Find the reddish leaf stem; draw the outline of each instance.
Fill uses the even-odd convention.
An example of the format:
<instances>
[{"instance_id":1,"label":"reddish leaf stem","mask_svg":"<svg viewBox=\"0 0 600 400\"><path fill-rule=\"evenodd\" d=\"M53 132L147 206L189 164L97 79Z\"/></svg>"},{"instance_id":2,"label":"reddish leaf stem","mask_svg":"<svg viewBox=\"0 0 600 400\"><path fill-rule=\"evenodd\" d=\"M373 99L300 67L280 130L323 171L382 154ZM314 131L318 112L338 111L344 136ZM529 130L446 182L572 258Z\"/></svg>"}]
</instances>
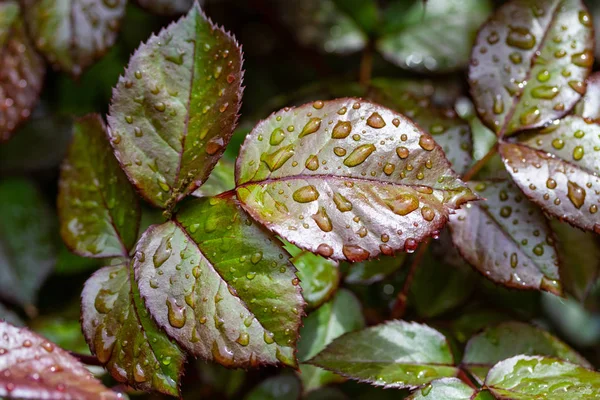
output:
<instances>
[{"instance_id":1,"label":"reddish leaf stem","mask_svg":"<svg viewBox=\"0 0 600 400\"><path fill-rule=\"evenodd\" d=\"M394 319L401 319L406 311L406 305L408 296L408 292L413 281L416 270L418 266L421 262L429 246L430 241L427 238L419 247L414 257L409 269L408 274L404 283L402 291L398 295L392 309L391 317Z\"/></svg>"},{"instance_id":2,"label":"reddish leaf stem","mask_svg":"<svg viewBox=\"0 0 600 400\"><path fill-rule=\"evenodd\" d=\"M486 155L479 160L463 175L462 180L466 182L472 179L498 151L498 143L496 143L488 152Z\"/></svg>"},{"instance_id":3,"label":"reddish leaf stem","mask_svg":"<svg viewBox=\"0 0 600 400\"><path fill-rule=\"evenodd\" d=\"M369 41L362 54L361 63L360 62L359 81L360 85L364 87L364 88L368 88L371 80L372 71L373 51L373 45L372 41Z\"/></svg>"}]
</instances>

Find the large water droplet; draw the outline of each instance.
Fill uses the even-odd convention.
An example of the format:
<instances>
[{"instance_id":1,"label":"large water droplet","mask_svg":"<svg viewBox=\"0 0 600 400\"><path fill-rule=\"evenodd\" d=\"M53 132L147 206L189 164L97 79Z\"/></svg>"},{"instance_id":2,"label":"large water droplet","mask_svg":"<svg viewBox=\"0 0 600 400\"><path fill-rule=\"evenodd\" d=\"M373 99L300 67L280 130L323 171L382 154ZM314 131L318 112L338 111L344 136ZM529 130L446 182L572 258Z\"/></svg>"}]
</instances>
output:
<instances>
[{"instance_id":1,"label":"large water droplet","mask_svg":"<svg viewBox=\"0 0 600 400\"><path fill-rule=\"evenodd\" d=\"M351 262L359 262L367 260L369 258L370 254L368 251L361 247L356 245L343 245L342 251L345 257Z\"/></svg>"},{"instance_id":2,"label":"large water droplet","mask_svg":"<svg viewBox=\"0 0 600 400\"><path fill-rule=\"evenodd\" d=\"M511 29L507 37L506 42L509 45L521 49L525 50L529 50L533 48L536 43L536 39L534 35L526 28L520 27L510 27Z\"/></svg>"},{"instance_id":3,"label":"large water droplet","mask_svg":"<svg viewBox=\"0 0 600 400\"><path fill-rule=\"evenodd\" d=\"M317 155L310 155L307 159L305 165L306 168L312 171L314 171L318 169L319 167L319 161Z\"/></svg>"},{"instance_id":4,"label":"large water droplet","mask_svg":"<svg viewBox=\"0 0 600 400\"><path fill-rule=\"evenodd\" d=\"M320 207L318 211L313 215L312 216L313 219L321 230L325 232L329 232L333 229L331 220L328 215L325 208L324 207Z\"/></svg>"},{"instance_id":5,"label":"large water droplet","mask_svg":"<svg viewBox=\"0 0 600 400\"><path fill-rule=\"evenodd\" d=\"M277 145L281 144L285 137L285 135L284 131L280 128L276 128L272 133L270 137L270 145L274 146Z\"/></svg>"},{"instance_id":6,"label":"large water droplet","mask_svg":"<svg viewBox=\"0 0 600 400\"><path fill-rule=\"evenodd\" d=\"M171 255L172 251L171 236L166 236L162 238L162 239L153 256L153 262L155 267L158 268L162 266L164 262L168 260Z\"/></svg>"},{"instance_id":7,"label":"large water droplet","mask_svg":"<svg viewBox=\"0 0 600 400\"><path fill-rule=\"evenodd\" d=\"M367 120L367 124L371 127L378 129L383 128L386 124L385 122L379 113L375 112L369 116Z\"/></svg>"},{"instance_id":8,"label":"large water droplet","mask_svg":"<svg viewBox=\"0 0 600 400\"><path fill-rule=\"evenodd\" d=\"M585 51L578 53L574 54L571 56L571 60L573 64L579 66L579 67L588 68L592 66L594 61L593 53L589 50L585 50Z\"/></svg>"},{"instance_id":9,"label":"large water droplet","mask_svg":"<svg viewBox=\"0 0 600 400\"><path fill-rule=\"evenodd\" d=\"M333 199L337 209L342 212L347 212L352 210L352 203L339 193L335 193L333 197Z\"/></svg>"},{"instance_id":10,"label":"large water droplet","mask_svg":"<svg viewBox=\"0 0 600 400\"><path fill-rule=\"evenodd\" d=\"M338 121L332 131L332 138L337 139L342 139L347 137L350 133L352 129L352 124L348 121Z\"/></svg>"},{"instance_id":11,"label":"large water droplet","mask_svg":"<svg viewBox=\"0 0 600 400\"><path fill-rule=\"evenodd\" d=\"M179 307L175 299L171 297L167 297L166 303L168 310L168 320L170 325L175 328L181 328L185 325L186 319L185 307Z\"/></svg>"},{"instance_id":12,"label":"large water droplet","mask_svg":"<svg viewBox=\"0 0 600 400\"><path fill-rule=\"evenodd\" d=\"M353 167L359 165L365 161L377 148L372 144L364 144L354 149L351 154L344 159L344 165L349 167Z\"/></svg>"},{"instance_id":13,"label":"large water droplet","mask_svg":"<svg viewBox=\"0 0 600 400\"><path fill-rule=\"evenodd\" d=\"M306 203L314 201L319 198L319 193L315 187L311 185L307 185L300 188L295 191L292 196L295 201L301 203Z\"/></svg>"},{"instance_id":14,"label":"large water droplet","mask_svg":"<svg viewBox=\"0 0 600 400\"><path fill-rule=\"evenodd\" d=\"M435 141L428 135L421 135L420 139L419 140L419 144L423 149L427 151L431 151L434 149L435 145Z\"/></svg>"},{"instance_id":15,"label":"large water droplet","mask_svg":"<svg viewBox=\"0 0 600 400\"><path fill-rule=\"evenodd\" d=\"M402 216L406 215L413 211L417 209L419 205L419 201L417 197L411 194L400 194L396 197L391 199L384 199L385 204L396 214Z\"/></svg>"},{"instance_id":16,"label":"large water droplet","mask_svg":"<svg viewBox=\"0 0 600 400\"><path fill-rule=\"evenodd\" d=\"M585 189L582 188L574 182L568 180L567 184L568 188L568 197L573 205L578 209L581 208L585 201L586 193Z\"/></svg>"},{"instance_id":17,"label":"large water droplet","mask_svg":"<svg viewBox=\"0 0 600 400\"><path fill-rule=\"evenodd\" d=\"M315 117L309 120L304 127L302 131L299 135L299 138L302 138L318 131L321 125L321 118Z\"/></svg>"},{"instance_id":18,"label":"large water droplet","mask_svg":"<svg viewBox=\"0 0 600 400\"><path fill-rule=\"evenodd\" d=\"M271 172L275 171L283 166L294 154L294 145L290 144L279 149L269 154L265 153L262 154L261 159L267 166Z\"/></svg>"},{"instance_id":19,"label":"large water droplet","mask_svg":"<svg viewBox=\"0 0 600 400\"><path fill-rule=\"evenodd\" d=\"M552 99L558 95L559 91L558 87L554 86L544 85L534 87L531 92L532 97L540 99Z\"/></svg>"}]
</instances>

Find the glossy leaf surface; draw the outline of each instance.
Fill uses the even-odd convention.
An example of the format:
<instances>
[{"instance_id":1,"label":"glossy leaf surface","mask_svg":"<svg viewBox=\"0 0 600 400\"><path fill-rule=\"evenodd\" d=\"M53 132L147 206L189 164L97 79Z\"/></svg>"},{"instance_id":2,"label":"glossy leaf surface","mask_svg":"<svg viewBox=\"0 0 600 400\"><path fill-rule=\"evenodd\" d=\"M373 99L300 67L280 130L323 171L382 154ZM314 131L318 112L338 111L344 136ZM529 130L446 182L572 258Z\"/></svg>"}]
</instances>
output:
<instances>
[{"instance_id":1,"label":"glossy leaf surface","mask_svg":"<svg viewBox=\"0 0 600 400\"><path fill-rule=\"evenodd\" d=\"M415 391L412 395L407 398L407 400L427 400L431 399L458 400L471 400L475 395L476 391L460 380L456 378L443 378L441 379L435 380L419 389Z\"/></svg>"},{"instance_id":2,"label":"glossy leaf surface","mask_svg":"<svg viewBox=\"0 0 600 400\"><path fill-rule=\"evenodd\" d=\"M581 356L559 339L547 332L528 324L517 322L506 322L497 326L488 328L483 332L472 337L467 344L462 364L482 383L489 370L498 362L520 354L527 355L536 355L554 357L581 365L588 368L592 366Z\"/></svg>"},{"instance_id":3,"label":"glossy leaf surface","mask_svg":"<svg viewBox=\"0 0 600 400\"><path fill-rule=\"evenodd\" d=\"M423 72L441 72L459 69L467 65L471 48L475 34L480 25L484 22L491 10L491 3L487 0L436 0L428 3L421 1L416 1L412 7L402 14L402 22L396 22L401 28L383 36L377 43L378 50L391 62L401 67ZM438 40L441 36L445 40Z\"/></svg>"},{"instance_id":4,"label":"glossy leaf surface","mask_svg":"<svg viewBox=\"0 0 600 400\"><path fill-rule=\"evenodd\" d=\"M301 251L297 254L293 254L292 263L297 269L297 275L300 280L300 284L302 288L302 294L306 302L309 309L315 309L321 306L325 301L329 300L338 288L340 279L340 275L337 262L306 251Z\"/></svg>"},{"instance_id":5,"label":"glossy leaf surface","mask_svg":"<svg viewBox=\"0 0 600 400\"><path fill-rule=\"evenodd\" d=\"M74 252L82 256L103 258L120 256L127 257L137 238L141 211L138 198L114 156L106 135L106 128L100 116L95 113L75 121L73 139L66 158L62 165L59 183L58 208L61 227L61 235L66 245Z\"/></svg>"},{"instance_id":6,"label":"glossy leaf surface","mask_svg":"<svg viewBox=\"0 0 600 400\"><path fill-rule=\"evenodd\" d=\"M513 134L518 131L541 126L554 119L562 116L572 108L585 91L585 81L593 63L593 31L590 16L580 0L513 0L503 4L480 30L472 51L469 75L471 90L478 112L484 122L500 136Z\"/></svg>"},{"instance_id":7,"label":"glossy leaf surface","mask_svg":"<svg viewBox=\"0 0 600 400\"><path fill-rule=\"evenodd\" d=\"M0 105L0 142L7 141L18 124L29 117L38 99L43 82L45 71L44 61L36 52L30 40L27 35L17 1L7 1L0 4L0 51L3 55L0 59Z\"/></svg>"},{"instance_id":8,"label":"glossy leaf surface","mask_svg":"<svg viewBox=\"0 0 600 400\"><path fill-rule=\"evenodd\" d=\"M178 213L175 220L150 227L141 238L136 249L135 272L141 295L149 311L160 327L192 354L232 367L244 367L279 363L295 366L296 362L294 349L304 305L298 279L286 253L275 238L269 235L248 217L231 198L204 198L191 201Z\"/></svg>"},{"instance_id":9,"label":"glossy leaf surface","mask_svg":"<svg viewBox=\"0 0 600 400\"><path fill-rule=\"evenodd\" d=\"M188 11L194 5L194 0L136 0L136 3L145 9L155 14L164 15L175 15L184 13ZM202 4L203 0L198 3Z\"/></svg>"},{"instance_id":10,"label":"glossy leaf surface","mask_svg":"<svg viewBox=\"0 0 600 400\"><path fill-rule=\"evenodd\" d=\"M525 400L535 398L542 398L550 400L592 399L600 396L600 374L575 364L551 358L527 356L520 355L500 362L493 367L488 374L485 384L497 398L517 400Z\"/></svg>"},{"instance_id":11,"label":"glossy leaf surface","mask_svg":"<svg viewBox=\"0 0 600 400\"><path fill-rule=\"evenodd\" d=\"M576 105L573 111L577 115L579 115L586 119L589 119L597 121L600 119L600 72L595 72L588 77L586 81L586 92Z\"/></svg>"},{"instance_id":12,"label":"glossy leaf surface","mask_svg":"<svg viewBox=\"0 0 600 400\"><path fill-rule=\"evenodd\" d=\"M302 361L308 360L316 355L335 339L345 333L358 330L365 326L360 303L352 293L345 289L341 289L336 294L334 298L312 313L303 321L304 325L300 331L300 340L298 346L298 358ZM300 378L303 383L304 390L308 392L330 383L337 382L344 379L331 372L312 365L302 364L300 368Z\"/></svg>"},{"instance_id":13,"label":"glossy leaf surface","mask_svg":"<svg viewBox=\"0 0 600 400\"><path fill-rule=\"evenodd\" d=\"M600 124L590 123L577 116L571 116L555 121L549 126L534 133L520 135L518 143L501 143L499 150L507 169L518 186L529 198L546 212L582 229L600 232L600 216L598 212L600 205L600 179L597 175L600 171Z\"/></svg>"},{"instance_id":14,"label":"glossy leaf surface","mask_svg":"<svg viewBox=\"0 0 600 400\"><path fill-rule=\"evenodd\" d=\"M111 391L105 387L77 360L67 352L40 336L24 328L18 328L0 320L0 396L8 398L30 399L93 398L110 400L124 398L119 394Z\"/></svg>"},{"instance_id":15,"label":"glossy leaf surface","mask_svg":"<svg viewBox=\"0 0 600 400\"><path fill-rule=\"evenodd\" d=\"M114 44L121 20L124 16L126 0L107 0L103 1L93 0L24 0L24 12L29 31L39 51L56 67L77 77L89 66L99 58Z\"/></svg>"},{"instance_id":16,"label":"glossy leaf surface","mask_svg":"<svg viewBox=\"0 0 600 400\"><path fill-rule=\"evenodd\" d=\"M200 186L208 177L210 172L221 156L235 127L241 99L242 63L241 49L233 37L207 19L196 4L186 16L169 26L140 46L130 59L128 67L115 88L108 118L111 140L116 155L128 176L144 197L153 204L160 207L172 207L174 203Z\"/></svg>"},{"instance_id":17,"label":"glossy leaf surface","mask_svg":"<svg viewBox=\"0 0 600 400\"><path fill-rule=\"evenodd\" d=\"M255 219L299 247L337 260L363 261L381 254L390 255L398 250L414 251L418 243L442 228L451 212L465 202L476 198L451 169L441 149L432 138L403 116L381 106L356 99L340 99L326 102L319 101L296 108L282 109L257 125L243 145L236 166L237 193L242 205Z\"/></svg>"},{"instance_id":18,"label":"glossy leaf surface","mask_svg":"<svg viewBox=\"0 0 600 400\"><path fill-rule=\"evenodd\" d=\"M353 263L346 263L342 264L348 269L344 278L344 282L351 284L359 284L368 285L380 281L384 279L398 270L402 267L406 258L406 253L401 253L394 256L384 256L379 259Z\"/></svg>"},{"instance_id":19,"label":"glossy leaf surface","mask_svg":"<svg viewBox=\"0 0 600 400\"><path fill-rule=\"evenodd\" d=\"M344 335L333 341L329 346L310 361L311 364L336 372L346 377L379 386L403 388L413 388L427 383L438 378L455 376L457 372L447 340L441 333L425 325L396 320Z\"/></svg>"},{"instance_id":20,"label":"glossy leaf surface","mask_svg":"<svg viewBox=\"0 0 600 400\"><path fill-rule=\"evenodd\" d=\"M222 157L217 163L204 184L192 193L195 197L208 197L215 196L232 189L235 187L235 180L234 175L235 167L234 163Z\"/></svg>"},{"instance_id":21,"label":"glossy leaf surface","mask_svg":"<svg viewBox=\"0 0 600 400\"><path fill-rule=\"evenodd\" d=\"M472 182L472 186L485 200L465 207L452 216L450 224L453 242L465 259L485 276L493 281L509 287L525 289L541 289L557 294L563 293L559 280L558 259L552 232L542 212L525 198L518 188L509 181L487 182Z\"/></svg>"},{"instance_id":22,"label":"glossy leaf surface","mask_svg":"<svg viewBox=\"0 0 600 400\"><path fill-rule=\"evenodd\" d=\"M179 378L183 371L184 353L157 327L148 314L142 301L136 284L130 280L130 267L126 264L104 267L98 271L86 282L82 295L82 328L86 339L92 351L117 381L147 391L154 390L174 396L179 394Z\"/></svg>"},{"instance_id":23,"label":"glossy leaf surface","mask_svg":"<svg viewBox=\"0 0 600 400\"><path fill-rule=\"evenodd\" d=\"M54 245L55 225L51 209L45 202L38 190L30 181L17 179L3 179L0 183L0 242L0 298L14 302L22 306L31 306L36 302L37 292L53 268L56 255L56 250Z\"/></svg>"}]
</instances>

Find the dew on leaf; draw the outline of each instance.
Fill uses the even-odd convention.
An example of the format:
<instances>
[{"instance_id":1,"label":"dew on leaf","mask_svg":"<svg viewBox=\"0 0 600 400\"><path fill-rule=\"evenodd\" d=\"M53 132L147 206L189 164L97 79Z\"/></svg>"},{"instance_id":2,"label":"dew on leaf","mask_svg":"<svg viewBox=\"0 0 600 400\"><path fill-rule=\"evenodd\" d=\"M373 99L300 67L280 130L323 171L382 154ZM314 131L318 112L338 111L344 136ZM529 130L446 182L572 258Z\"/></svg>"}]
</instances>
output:
<instances>
[{"instance_id":1,"label":"dew on leaf","mask_svg":"<svg viewBox=\"0 0 600 400\"><path fill-rule=\"evenodd\" d=\"M586 193L585 189L582 188L574 182L567 181L568 191L567 195L572 204L578 209L581 208L585 201Z\"/></svg>"},{"instance_id":2,"label":"dew on leaf","mask_svg":"<svg viewBox=\"0 0 600 400\"><path fill-rule=\"evenodd\" d=\"M347 137L350 133L352 129L352 124L348 121L338 121L332 131L332 138L337 139L342 139Z\"/></svg>"},{"instance_id":3,"label":"dew on leaf","mask_svg":"<svg viewBox=\"0 0 600 400\"><path fill-rule=\"evenodd\" d=\"M378 129L383 128L386 124L385 122L379 113L375 112L368 117L367 121L367 125L368 125L373 128Z\"/></svg>"},{"instance_id":4,"label":"dew on leaf","mask_svg":"<svg viewBox=\"0 0 600 400\"><path fill-rule=\"evenodd\" d=\"M372 144L365 144L360 146L359 146L352 151L344 160L343 164L349 167L354 167L363 163L377 148Z\"/></svg>"},{"instance_id":5,"label":"dew on leaf","mask_svg":"<svg viewBox=\"0 0 600 400\"><path fill-rule=\"evenodd\" d=\"M298 137L302 138L318 131L321 125L321 118L320 118L314 117L316 118L311 118L306 124L301 132Z\"/></svg>"},{"instance_id":6,"label":"dew on leaf","mask_svg":"<svg viewBox=\"0 0 600 400\"><path fill-rule=\"evenodd\" d=\"M311 185L307 185L300 188L295 191L292 196L295 201L299 203L306 203L314 201L319 198L319 193L315 187Z\"/></svg>"}]
</instances>

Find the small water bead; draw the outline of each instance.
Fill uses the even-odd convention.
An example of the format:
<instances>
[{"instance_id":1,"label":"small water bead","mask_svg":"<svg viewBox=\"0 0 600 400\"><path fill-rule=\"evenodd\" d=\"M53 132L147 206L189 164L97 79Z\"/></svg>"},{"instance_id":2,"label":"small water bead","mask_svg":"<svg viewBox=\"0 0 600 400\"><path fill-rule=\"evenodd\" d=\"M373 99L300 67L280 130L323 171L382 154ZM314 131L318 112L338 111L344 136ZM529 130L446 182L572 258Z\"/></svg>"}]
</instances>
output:
<instances>
[{"instance_id":1,"label":"small water bead","mask_svg":"<svg viewBox=\"0 0 600 400\"><path fill-rule=\"evenodd\" d=\"M396 127L398 127L400 123L400 120L398 118L394 118L392 121L392 124Z\"/></svg>"},{"instance_id":2,"label":"small water bead","mask_svg":"<svg viewBox=\"0 0 600 400\"><path fill-rule=\"evenodd\" d=\"M142 131L139 127L135 127L134 129L134 133L136 137L141 137L143 136L143 132Z\"/></svg>"},{"instance_id":3,"label":"small water bead","mask_svg":"<svg viewBox=\"0 0 600 400\"><path fill-rule=\"evenodd\" d=\"M542 85L543 86L538 86L532 89L531 93L532 97L540 99L552 99L558 95L559 91L558 87L554 86Z\"/></svg>"},{"instance_id":4,"label":"small water bead","mask_svg":"<svg viewBox=\"0 0 600 400\"><path fill-rule=\"evenodd\" d=\"M292 196L295 201L299 203L306 203L314 201L319 198L319 193L316 188L312 185L308 185L300 188L295 191Z\"/></svg>"},{"instance_id":5,"label":"small water bead","mask_svg":"<svg viewBox=\"0 0 600 400\"><path fill-rule=\"evenodd\" d=\"M316 252L319 254L325 257L329 257L333 255L334 251L332 247L324 243L322 243L317 247Z\"/></svg>"},{"instance_id":6,"label":"small water bead","mask_svg":"<svg viewBox=\"0 0 600 400\"><path fill-rule=\"evenodd\" d=\"M419 202L418 198L414 195L410 194L398 194L395 198L389 199L384 199L385 204L397 215L404 216L410 213L415 210L419 207Z\"/></svg>"},{"instance_id":7,"label":"small water bead","mask_svg":"<svg viewBox=\"0 0 600 400\"><path fill-rule=\"evenodd\" d=\"M341 157L346 155L346 150L344 148L340 147L335 147L333 150L335 155Z\"/></svg>"},{"instance_id":8,"label":"small water bead","mask_svg":"<svg viewBox=\"0 0 600 400\"><path fill-rule=\"evenodd\" d=\"M320 118L314 117L316 118L311 118L306 124L301 132L298 137L301 138L307 136L316 132L320 129L321 123L321 118Z\"/></svg>"},{"instance_id":9,"label":"small water bead","mask_svg":"<svg viewBox=\"0 0 600 400\"><path fill-rule=\"evenodd\" d=\"M516 268L518 265L518 257L516 253L512 253L510 257L510 264L512 268Z\"/></svg>"},{"instance_id":10,"label":"small water bead","mask_svg":"<svg viewBox=\"0 0 600 400\"><path fill-rule=\"evenodd\" d=\"M496 95L494 99L493 108L493 110L494 114L499 115L503 113L504 111L504 103L502 99L501 95Z\"/></svg>"},{"instance_id":11,"label":"small water bead","mask_svg":"<svg viewBox=\"0 0 600 400\"><path fill-rule=\"evenodd\" d=\"M359 165L363 163L377 148L372 144L364 144L356 148L345 158L343 162L346 166L350 167L354 167Z\"/></svg>"},{"instance_id":12,"label":"small water bead","mask_svg":"<svg viewBox=\"0 0 600 400\"><path fill-rule=\"evenodd\" d=\"M573 151L573 159L577 161L578 161L582 159L584 155L584 148L581 146L576 146Z\"/></svg>"},{"instance_id":13,"label":"small water bead","mask_svg":"<svg viewBox=\"0 0 600 400\"><path fill-rule=\"evenodd\" d=\"M404 159L406 159L409 155L409 151L407 147L402 146L397 148L396 147L396 152L399 158Z\"/></svg>"},{"instance_id":14,"label":"small water bead","mask_svg":"<svg viewBox=\"0 0 600 400\"><path fill-rule=\"evenodd\" d=\"M313 108L318 109L319 109L323 108L324 104L324 102L320 100L313 102Z\"/></svg>"},{"instance_id":15,"label":"small water bead","mask_svg":"<svg viewBox=\"0 0 600 400\"><path fill-rule=\"evenodd\" d=\"M549 71L544 69L545 70L540 71L536 76L538 81L543 83L544 82L548 81L550 79L551 75Z\"/></svg>"},{"instance_id":16,"label":"small water bead","mask_svg":"<svg viewBox=\"0 0 600 400\"><path fill-rule=\"evenodd\" d=\"M416 249L418 247L418 243L415 239L411 238L407 238L404 244L405 251L408 253L413 253Z\"/></svg>"},{"instance_id":17,"label":"small water bead","mask_svg":"<svg viewBox=\"0 0 600 400\"><path fill-rule=\"evenodd\" d=\"M510 46L518 48L524 50L530 50L535 46L536 42L536 38L527 28L510 26L511 29L506 39L506 43Z\"/></svg>"},{"instance_id":18,"label":"small water bead","mask_svg":"<svg viewBox=\"0 0 600 400\"><path fill-rule=\"evenodd\" d=\"M551 189L555 189L557 185L556 181L554 179L550 178L548 178L546 182L546 184L547 188Z\"/></svg>"},{"instance_id":19,"label":"small water bead","mask_svg":"<svg viewBox=\"0 0 600 400\"><path fill-rule=\"evenodd\" d=\"M319 161L317 156L315 155L310 155L307 159L305 163L305 167L310 170L313 171L317 170L319 167Z\"/></svg>"},{"instance_id":20,"label":"small water bead","mask_svg":"<svg viewBox=\"0 0 600 400\"><path fill-rule=\"evenodd\" d=\"M487 38L487 42L491 45L492 45L496 43L499 41L499 36L497 32L496 31L492 31L488 36Z\"/></svg>"},{"instance_id":21,"label":"small water bead","mask_svg":"<svg viewBox=\"0 0 600 400\"><path fill-rule=\"evenodd\" d=\"M348 121L338 121L336 125L334 127L332 131L332 138L337 139L342 139L347 137L350 133L352 129L352 124Z\"/></svg>"},{"instance_id":22,"label":"small water bead","mask_svg":"<svg viewBox=\"0 0 600 400\"><path fill-rule=\"evenodd\" d=\"M509 58L513 64L520 64L522 61L522 57L520 53L518 52L512 52L509 56Z\"/></svg>"},{"instance_id":23,"label":"small water bead","mask_svg":"<svg viewBox=\"0 0 600 400\"><path fill-rule=\"evenodd\" d=\"M125 119L128 124L132 124L133 122L133 117L131 115L127 115L126 117L125 115Z\"/></svg>"},{"instance_id":24,"label":"small water bead","mask_svg":"<svg viewBox=\"0 0 600 400\"><path fill-rule=\"evenodd\" d=\"M432 208L427 207L423 207L421 210L422 217L427 221L432 221L435 217L435 213Z\"/></svg>"},{"instance_id":25,"label":"small water bead","mask_svg":"<svg viewBox=\"0 0 600 400\"><path fill-rule=\"evenodd\" d=\"M270 145L274 146L278 145L282 143L285 137L285 135L284 131L280 128L275 128L271 134L270 139L269 141Z\"/></svg>"},{"instance_id":26,"label":"small water bead","mask_svg":"<svg viewBox=\"0 0 600 400\"><path fill-rule=\"evenodd\" d=\"M175 299L171 297L167 297L166 303L168 310L168 320L170 325L175 328L181 328L185 325L186 319L185 308L178 306Z\"/></svg>"},{"instance_id":27,"label":"small water bead","mask_svg":"<svg viewBox=\"0 0 600 400\"><path fill-rule=\"evenodd\" d=\"M540 256L544 254L544 249L542 245L540 243L533 248L533 253L538 256Z\"/></svg>"},{"instance_id":28,"label":"small water bead","mask_svg":"<svg viewBox=\"0 0 600 400\"><path fill-rule=\"evenodd\" d=\"M395 165L390 163L386 163L383 169L384 173L389 176L393 173L395 169Z\"/></svg>"},{"instance_id":29,"label":"small water bead","mask_svg":"<svg viewBox=\"0 0 600 400\"><path fill-rule=\"evenodd\" d=\"M520 115L519 119L522 125L531 125L538 121L539 120L541 116L539 108L535 106L527 110Z\"/></svg>"},{"instance_id":30,"label":"small water bead","mask_svg":"<svg viewBox=\"0 0 600 400\"><path fill-rule=\"evenodd\" d=\"M509 218L512 213L512 208L509 206L503 206L500 210L500 216L502 216L504 218Z\"/></svg>"},{"instance_id":31,"label":"small water bead","mask_svg":"<svg viewBox=\"0 0 600 400\"><path fill-rule=\"evenodd\" d=\"M551 142L551 143L554 148L558 150L562 149L563 148L565 143L564 142L562 139L556 138Z\"/></svg>"},{"instance_id":32,"label":"small water bead","mask_svg":"<svg viewBox=\"0 0 600 400\"><path fill-rule=\"evenodd\" d=\"M435 147L435 141L428 135L421 135L421 136L419 140L419 144L424 150L428 151L432 151Z\"/></svg>"},{"instance_id":33,"label":"small water bead","mask_svg":"<svg viewBox=\"0 0 600 400\"><path fill-rule=\"evenodd\" d=\"M594 204L589 207L589 211L591 214L595 214L598 210L598 207Z\"/></svg>"},{"instance_id":34,"label":"small water bead","mask_svg":"<svg viewBox=\"0 0 600 400\"><path fill-rule=\"evenodd\" d=\"M135 78L137 79L141 79L143 75L141 71L137 70L134 73Z\"/></svg>"},{"instance_id":35,"label":"small water bead","mask_svg":"<svg viewBox=\"0 0 600 400\"><path fill-rule=\"evenodd\" d=\"M383 128L386 124L385 122L379 113L375 112L368 117L367 121L367 125L368 125L373 128L378 129L379 129Z\"/></svg>"},{"instance_id":36,"label":"small water bead","mask_svg":"<svg viewBox=\"0 0 600 400\"><path fill-rule=\"evenodd\" d=\"M342 251L345 257L351 262L359 262L367 260L370 256L370 252L359 246L355 245L343 245Z\"/></svg>"},{"instance_id":37,"label":"small water bead","mask_svg":"<svg viewBox=\"0 0 600 400\"><path fill-rule=\"evenodd\" d=\"M574 182L567 181L568 191L567 195L572 204L578 209L581 208L585 201L586 193L585 189L582 188Z\"/></svg>"}]
</instances>

